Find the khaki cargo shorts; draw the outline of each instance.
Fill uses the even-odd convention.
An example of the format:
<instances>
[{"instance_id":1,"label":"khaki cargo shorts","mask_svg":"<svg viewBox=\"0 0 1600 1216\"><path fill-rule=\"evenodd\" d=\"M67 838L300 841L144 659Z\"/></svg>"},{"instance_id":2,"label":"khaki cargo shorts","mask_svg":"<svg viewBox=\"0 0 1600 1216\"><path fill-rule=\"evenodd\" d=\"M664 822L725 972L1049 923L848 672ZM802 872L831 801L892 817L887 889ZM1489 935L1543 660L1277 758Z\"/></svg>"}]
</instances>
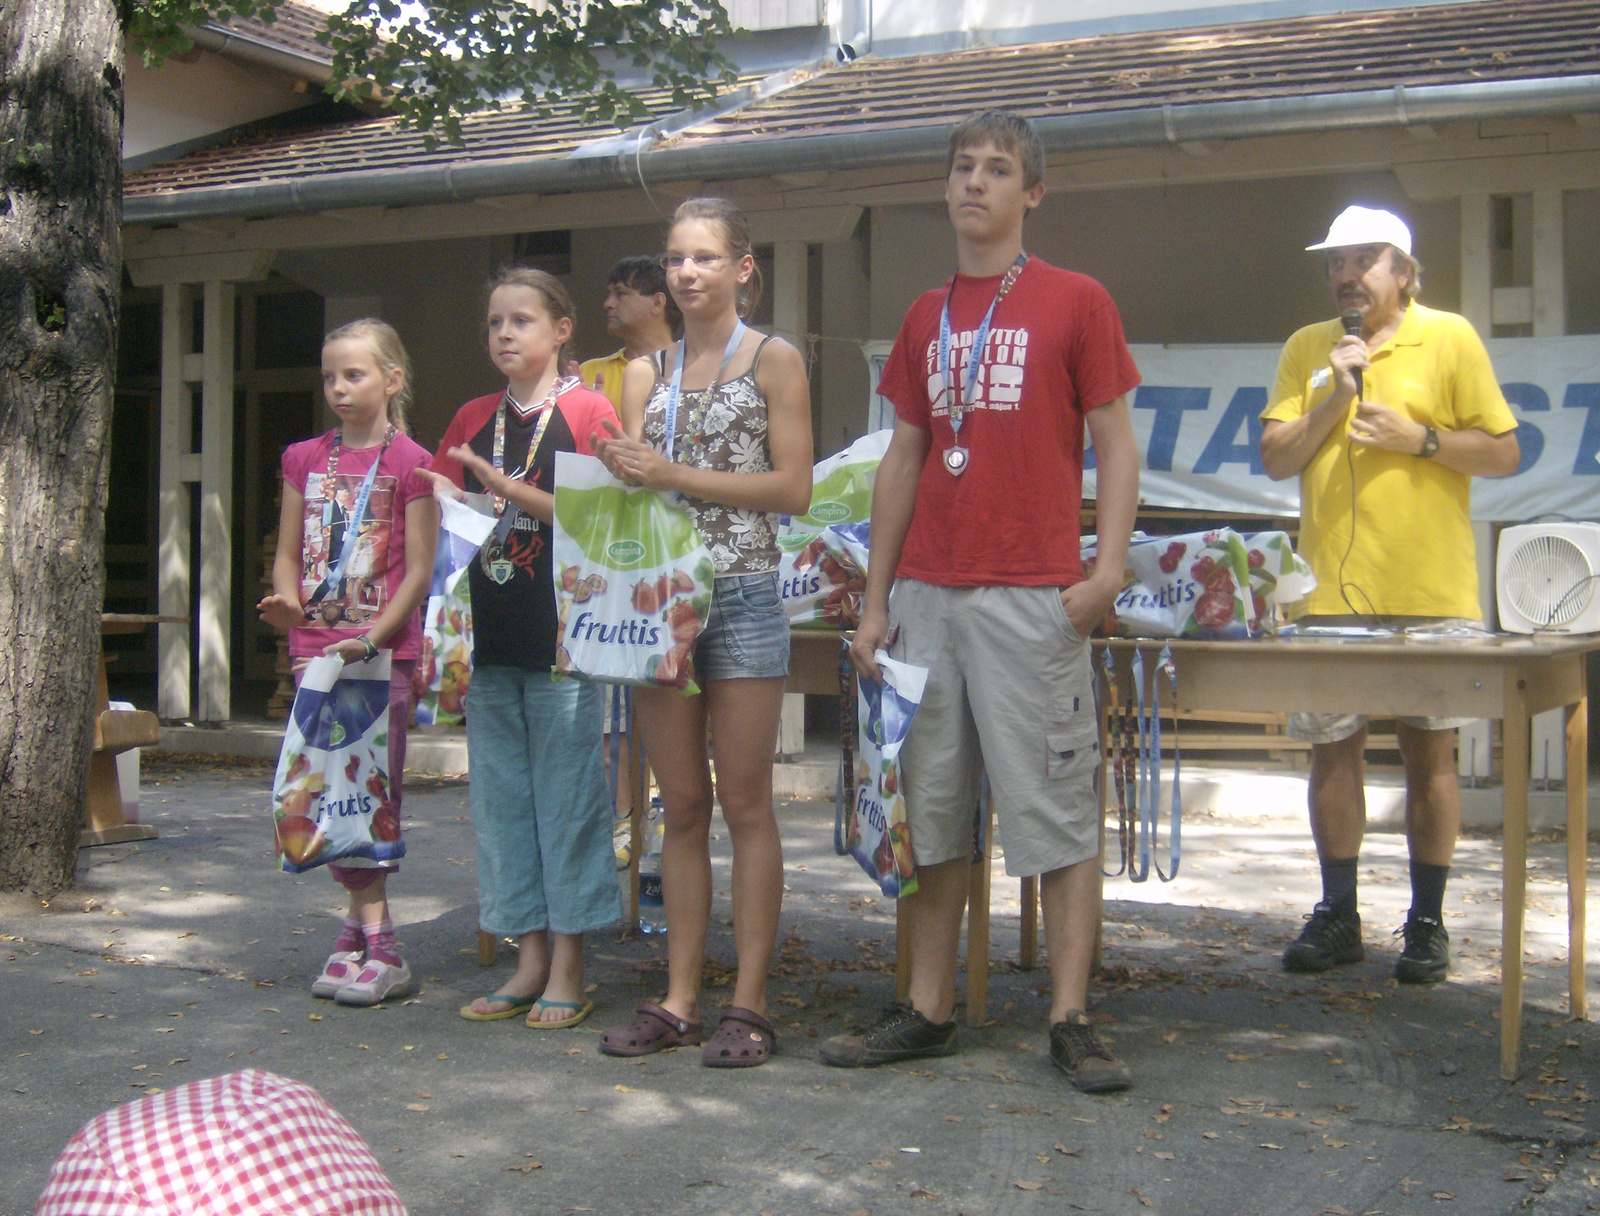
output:
<instances>
[{"instance_id":1,"label":"khaki cargo shorts","mask_svg":"<svg viewBox=\"0 0 1600 1216\"><path fill-rule=\"evenodd\" d=\"M981 774L988 772L1008 875L1023 876L1043 874L1099 856L1098 735L1090 649L1068 620L1056 587L945 588L903 578L896 582L890 603L890 622L900 630L890 656L929 669L927 686L901 755L913 855L918 866L971 856Z\"/></svg>"}]
</instances>

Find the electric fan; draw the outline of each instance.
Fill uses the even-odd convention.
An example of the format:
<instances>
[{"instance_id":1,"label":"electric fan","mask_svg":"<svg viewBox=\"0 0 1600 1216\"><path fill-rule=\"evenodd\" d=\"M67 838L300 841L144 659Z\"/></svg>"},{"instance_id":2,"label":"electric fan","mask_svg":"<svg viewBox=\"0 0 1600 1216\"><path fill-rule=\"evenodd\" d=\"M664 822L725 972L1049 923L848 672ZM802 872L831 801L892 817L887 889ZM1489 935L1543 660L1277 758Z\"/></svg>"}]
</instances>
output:
<instances>
[{"instance_id":1,"label":"electric fan","mask_svg":"<svg viewBox=\"0 0 1600 1216\"><path fill-rule=\"evenodd\" d=\"M1600 524L1589 522L1560 522L1511 526L1501 532L1497 551L1496 574L1497 602L1500 628L1509 632L1575 634L1600 631Z\"/></svg>"}]
</instances>

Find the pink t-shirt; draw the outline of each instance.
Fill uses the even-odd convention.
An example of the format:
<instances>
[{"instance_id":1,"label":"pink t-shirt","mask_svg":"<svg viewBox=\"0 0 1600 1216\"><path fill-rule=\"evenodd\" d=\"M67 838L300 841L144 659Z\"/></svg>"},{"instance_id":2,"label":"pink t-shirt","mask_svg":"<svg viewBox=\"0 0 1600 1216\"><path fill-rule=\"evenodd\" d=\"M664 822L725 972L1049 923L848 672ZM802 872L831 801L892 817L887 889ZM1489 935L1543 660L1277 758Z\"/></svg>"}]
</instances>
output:
<instances>
[{"instance_id":1,"label":"pink t-shirt","mask_svg":"<svg viewBox=\"0 0 1600 1216\"><path fill-rule=\"evenodd\" d=\"M429 464L429 453L405 434L397 434L385 449L380 445L360 449L341 444L336 480L330 495L327 474L335 431L289 446L282 459L284 482L304 497L301 579L301 603L307 603L338 562L351 513L373 460L383 453L360 526L360 532L340 585L330 587L326 596L310 608L316 622L290 629L290 654L299 657L320 655L328 645L365 632L391 601L405 575L405 510L411 500L432 494L431 484L416 471ZM414 659L420 656L422 632L419 613L415 613L384 643L396 659Z\"/></svg>"}]
</instances>

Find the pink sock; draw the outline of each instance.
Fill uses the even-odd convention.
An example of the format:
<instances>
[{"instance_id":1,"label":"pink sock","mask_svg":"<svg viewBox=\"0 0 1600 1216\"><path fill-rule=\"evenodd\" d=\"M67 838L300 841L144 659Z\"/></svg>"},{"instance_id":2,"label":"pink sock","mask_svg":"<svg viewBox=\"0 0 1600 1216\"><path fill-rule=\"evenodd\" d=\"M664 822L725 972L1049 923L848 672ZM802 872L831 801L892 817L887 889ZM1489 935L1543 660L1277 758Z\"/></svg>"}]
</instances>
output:
<instances>
[{"instance_id":1,"label":"pink sock","mask_svg":"<svg viewBox=\"0 0 1600 1216\"><path fill-rule=\"evenodd\" d=\"M367 957L398 967L402 962L395 939L392 921L387 918L373 925L362 925L362 932L366 935Z\"/></svg>"},{"instance_id":2,"label":"pink sock","mask_svg":"<svg viewBox=\"0 0 1600 1216\"><path fill-rule=\"evenodd\" d=\"M334 947L334 952L353 952L360 955L365 953L366 941L360 920L355 915L346 914L339 935Z\"/></svg>"}]
</instances>

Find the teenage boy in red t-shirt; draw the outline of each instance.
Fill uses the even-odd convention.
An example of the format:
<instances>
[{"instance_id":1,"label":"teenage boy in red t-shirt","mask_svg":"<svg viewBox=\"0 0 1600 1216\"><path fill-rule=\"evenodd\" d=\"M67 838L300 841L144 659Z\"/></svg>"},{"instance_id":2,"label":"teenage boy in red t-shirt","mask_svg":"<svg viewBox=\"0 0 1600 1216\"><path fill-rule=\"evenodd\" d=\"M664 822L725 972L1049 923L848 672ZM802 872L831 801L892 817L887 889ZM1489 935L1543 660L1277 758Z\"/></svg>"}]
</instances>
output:
<instances>
[{"instance_id":1,"label":"teenage boy in red t-shirt","mask_svg":"<svg viewBox=\"0 0 1600 1216\"><path fill-rule=\"evenodd\" d=\"M1139 461L1125 396L1139 381L1112 298L1096 281L1028 257L1022 248L1023 219L1044 197L1042 144L1025 118L988 110L966 119L950 135L946 199L957 245L957 272L949 285L923 294L907 313L878 390L897 407L895 433L876 477L866 600L850 657L863 678L878 678L877 649L930 670L927 687L901 757L919 891L905 900L911 968L910 999L864 1033L831 1039L821 1048L823 1062L851 1068L955 1051L954 985L981 772L988 773L1010 875L1039 875L1052 984L1050 1056L1081 1091L1126 1089L1130 1077L1085 1018L1087 976L1096 938L1099 859L1098 732L1088 638L1117 595L1136 505ZM1078 540L1086 422L1096 453L1099 563L1085 579Z\"/></svg>"}]
</instances>

